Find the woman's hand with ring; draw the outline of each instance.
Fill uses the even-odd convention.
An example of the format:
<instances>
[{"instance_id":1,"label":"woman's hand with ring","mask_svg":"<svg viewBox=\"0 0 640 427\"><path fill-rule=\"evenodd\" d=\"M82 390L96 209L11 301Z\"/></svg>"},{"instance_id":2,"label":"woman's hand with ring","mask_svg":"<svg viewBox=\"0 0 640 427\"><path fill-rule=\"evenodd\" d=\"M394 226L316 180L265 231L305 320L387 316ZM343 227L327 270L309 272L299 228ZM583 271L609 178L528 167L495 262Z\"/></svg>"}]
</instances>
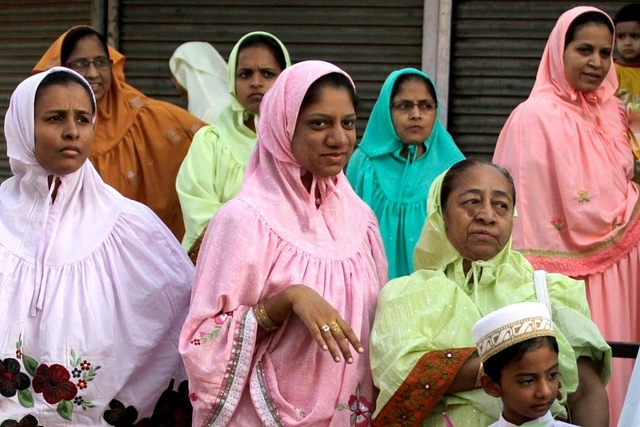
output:
<instances>
[{"instance_id":1,"label":"woman's hand with ring","mask_svg":"<svg viewBox=\"0 0 640 427\"><path fill-rule=\"evenodd\" d=\"M291 309L305 324L309 329L315 341L320 345L323 350L328 350L336 362L341 362L341 355L347 363L353 363L353 358L350 349L350 345L359 353L363 353L364 349L358 338L350 327L333 307L314 290L304 285L293 285L286 290L291 295Z\"/></svg>"}]
</instances>

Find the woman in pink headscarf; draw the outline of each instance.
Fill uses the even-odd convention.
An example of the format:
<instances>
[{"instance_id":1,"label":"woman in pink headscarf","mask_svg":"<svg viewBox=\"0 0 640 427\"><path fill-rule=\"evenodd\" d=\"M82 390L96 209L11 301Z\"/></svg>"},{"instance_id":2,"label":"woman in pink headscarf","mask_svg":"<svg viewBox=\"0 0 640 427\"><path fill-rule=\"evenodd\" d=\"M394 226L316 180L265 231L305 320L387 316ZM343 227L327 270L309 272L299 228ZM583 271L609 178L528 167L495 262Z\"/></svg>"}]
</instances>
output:
<instances>
[{"instance_id":1,"label":"woman in pink headscarf","mask_svg":"<svg viewBox=\"0 0 640 427\"><path fill-rule=\"evenodd\" d=\"M320 61L304 61L282 72L261 103L261 115L270 119L258 122L258 143L250 159L240 194L219 210L207 230L197 267L191 309L180 338L180 349L187 368L194 411L194 425L368 426L374 395L367 351L377 294L387 278L387 265L375 215L352 190L342 171L355 145L356 96L350 76L334 65Z\"/></svg>"},{"instance_id":2,"label":"woman in pink headscarf","mask_svg":"<svg viewBox=\"0 0 640 427\"><path fill-rule=\"evenodd\" d=\"M513 176L520 202L517 207L520 217L514 222L513 247L521 250L536 268L584 279L592 315L607 340L640 342L640 300L638 291L640 280L640 226L638 188L632 181L634 162L628 136L628 124L624 109L615 95L617 80L612 61L614 33L612 20L604 12L592 7L577 7L564 13L559 19L548 40L530 97L513 111L501 132L493 161L507 167ZM615 425L623 400L632 365L631 361L614 360L612 380L608 388L611 405L611 421Z\"/></svg>"}]
</instances>

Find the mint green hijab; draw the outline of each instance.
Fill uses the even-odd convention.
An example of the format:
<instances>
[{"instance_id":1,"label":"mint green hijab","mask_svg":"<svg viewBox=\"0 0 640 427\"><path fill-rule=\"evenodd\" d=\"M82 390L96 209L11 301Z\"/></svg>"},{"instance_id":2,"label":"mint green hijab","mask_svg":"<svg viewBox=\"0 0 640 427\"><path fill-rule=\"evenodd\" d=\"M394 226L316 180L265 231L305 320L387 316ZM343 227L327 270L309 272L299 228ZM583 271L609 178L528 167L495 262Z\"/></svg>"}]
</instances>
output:
<instances>
[{"instance_id":1,"label":"mint green hijab","mask_svg":"<svg viewBox=\"0 0 640 427\"><path fill-rule=\"evenodd\" d=\"M235 45L230 54L228 62L229 84L229 88L231 96L231 103L220 113L219 117L215 122L216 132L223 138L231 141L228 145L235 159L241 164L246 165L250 155L255 145L257 136L255 132L247 127L244 123L249 117L251 113L242 106L238 100L236 94L236 71L238 54L245 41L252 36L260 35L271 39L277 43L282 51L287 67L291 66L291 61L288 51L284 45L277 37L270 33L262 31L255 31L242 36Z\"/></svg>"},{"instance_id":2,"label":"mint green hijab","mask_svg":"<svg viewBox=\"0 0 640 427\"><path fill-rule=\"evenodd\" d=\"M426 218L426 205L430 185L439 174L464 157L439 119L440 109L438 109L432 132L424 143L426 151L422 156L415 158L415 145L409 145L409 155L405 158L399 154L405 146L396 132L391 115L391 100L394 87L399 77L408 74L415 74L425 79L435 91L435 86L428 75L414 68L405 68L391 73L382 86L379 97L373 109L362 139L347 168L347 176L357 194L372 208L378 220L389 264L389 275L390 279L410 274L414 270L412 262L413 252Z\"/></svg>"}]
</instances>

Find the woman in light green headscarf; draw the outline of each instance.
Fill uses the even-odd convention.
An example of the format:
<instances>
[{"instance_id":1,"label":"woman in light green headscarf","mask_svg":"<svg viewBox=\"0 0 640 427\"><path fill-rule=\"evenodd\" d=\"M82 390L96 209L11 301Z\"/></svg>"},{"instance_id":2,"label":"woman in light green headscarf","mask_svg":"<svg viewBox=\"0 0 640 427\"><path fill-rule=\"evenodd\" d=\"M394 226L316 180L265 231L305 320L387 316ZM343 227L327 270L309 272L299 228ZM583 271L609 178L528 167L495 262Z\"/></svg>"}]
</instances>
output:
<instances>
[{"instance_id":1,"label":"woman in light green headscarf","mask_svg":"<svg viewBox=\"0 0 640 427\"><path fill-rule=\"evenodd\" d=\"M521 254L511 249L511 232L515 210L515 190L509 173L491 163L470 158L457 163L435 180L429 194L426 223L415 251L415 274L390 281L380 293L370 343L374 382L380 390L373 425L445 426L442 415L445 411L456 426L486 426L497 420L501 410L501 401L484 393L478 383L480 365L471 331L475 322L488 313L511 303L537 300L533 269ZM564 399L560 402L569 406L574 423L585 426L604 425L599 420L608 413L605 385L610 375L611 350L591 320L583 283L560 274L546 273L546 281L559 349L560 375ZM551 409L554 414L563 414L563 407L556 401Z\"/></svg>"},{"instance_id":2,"label":"woman in light green headscarf","mask_svg":"<svg viewBox=\"0 0 640 427\"><path fill-rule=\"evenodd\" d=\"M426 202L430 184L439 174L464 157L439 119L438 101L434 85L428 75L414 68L405 68L391 73L382 86L379 97L373 109L361 142L349 162L346 173L355 191L373 210L379 223L389 265L389 277L393 279L413 272L412 256L426 217Z\"/></svg>"},{"instance_id":3,"label":"woman in light green headscarf","mask_svg":"<svg viewBox=\"0 0 640 427\"><path fill-rule=\"evenodd\" d=\"M200 129L195 135L188 153L183 162L176 179L176 185L184 218L186 230L182 245L195 263L199 245L207 225L220 206L236 195L240 188L249 156L254 147L257 137L255 130L258 117L260 103L264 94L271 86L282 70L291 65L289 54L283 43L272 34L260 31L247 33L237 42L230 55L228 63L231 104L224 109L213 123Z\"/></svg>"}]
</instances>

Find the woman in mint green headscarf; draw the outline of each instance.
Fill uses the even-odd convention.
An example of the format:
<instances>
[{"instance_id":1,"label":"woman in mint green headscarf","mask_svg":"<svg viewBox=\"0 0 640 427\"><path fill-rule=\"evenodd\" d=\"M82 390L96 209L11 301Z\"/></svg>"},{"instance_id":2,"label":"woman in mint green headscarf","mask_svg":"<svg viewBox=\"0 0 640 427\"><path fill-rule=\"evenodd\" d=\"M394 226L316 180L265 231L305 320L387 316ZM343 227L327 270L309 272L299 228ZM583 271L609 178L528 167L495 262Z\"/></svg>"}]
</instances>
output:
<instances>
[{"instance_id":1,"label":"woman in mint green headscarf","mask_svg":"<svg viewBox=\"0 0 640 427\"><path fill-rule=\"evenodd\" d=\"M195 262L204 230L213 216L222 205L236 195L240 188L248 160L257 140L255 129L262 97L275 81L280 72L291 65L289 54L283 43L270 33L259 31L246 34L237 42L230 55L228 63L231 104L224 108L211 125L203 127L195 134L192 143L177 175L176 185L185 223L185 235L182 242L183 248L188 251L191 259Z\"/></svg>"},{"instance_id":2,"label":"woman in mint green headscarf","mask_svg":"<svg viewBox=\"0 0 640 427\"><path fill-rule=\"evenodd\" d=\"M439 119L439 111L435 88L429 76L415 68L405 68L391 73L383 84L379 97L373 109L361 142L348 165L346 174L355 191L374 211L378 220L389 264L389 278L393 279L413 272L413 252L425 220L427 195L433 178L464 157Z\"/></svg>"}]
</instances>

